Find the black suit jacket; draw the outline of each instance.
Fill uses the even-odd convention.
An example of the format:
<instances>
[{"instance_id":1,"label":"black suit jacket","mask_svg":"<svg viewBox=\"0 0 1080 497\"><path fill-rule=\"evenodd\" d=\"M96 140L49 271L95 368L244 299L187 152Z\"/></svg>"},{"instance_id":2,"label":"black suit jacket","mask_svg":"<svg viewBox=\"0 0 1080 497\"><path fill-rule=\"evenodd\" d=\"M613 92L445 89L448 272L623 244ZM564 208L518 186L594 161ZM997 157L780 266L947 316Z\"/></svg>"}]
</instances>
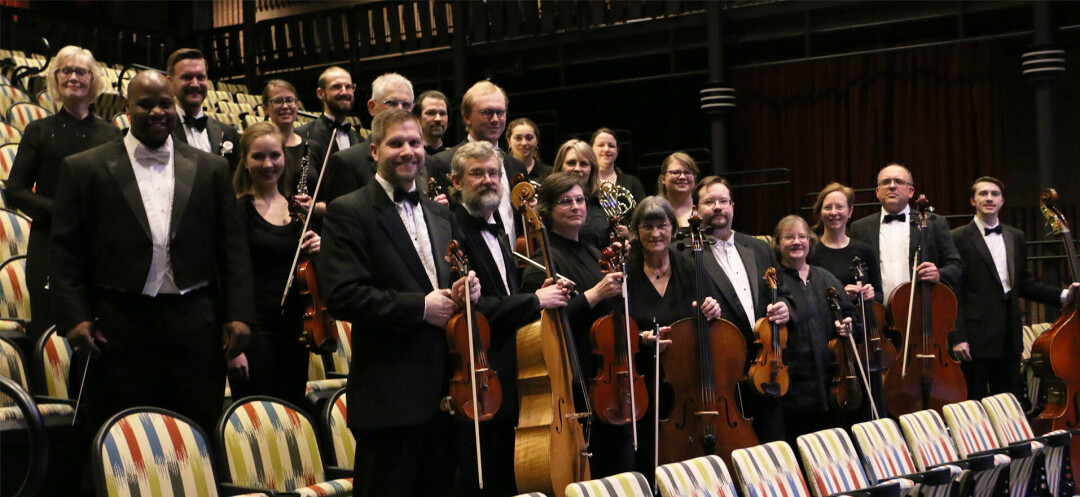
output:
<instances>
[{"instance_id":1,"label":"black suit jacket","mask_svg":"<svg viewBox=\"0 0 1080 497\"><path fill-rule=\"evenodd\" d=\"M373 180L377 170L377 164L370 152L371 141L370 137L344 151L333 153L327 162L325 176L321 186L318 200L328 204L338 198L361 188ZM419 175L416 179L416 186L422 196L426 196L429 176L428 168L434 159L425 153L425 167L420 169ZM316 164L321 168L321 158Z\"/></svg>"},{"instance_id":2,"label":"black suit jacket","mask_svg":"<svg viewBox=\"0 0 1080 497\"><path fill-rule=\"evenodd\" d=\"M212 153L219 156L223 140L233 143L233 148L231 152L225 155L228 162L230 179L232 177L232 173L239 164L240 156L240 135L237 129L231 125L224 123L212 118L207 117L207 125L206 129ZM181 121L174 129L172 133L173 139L179 143L188 144L185 129Z\"/></svg>"},{"instance_id":3,"label":"black suit jacket","mask_svg":"<svg viewBox=\"0 0 1080 497\"><path fill-rule=\"evenodd\" d=\"M353 334L355 344L348 385L349 397L364 400L348 410L348 425L354 428L375 428L421 424L434 418L448 384L446 361L448 349L444 330L424 322L425 297L433 289L394 203L375 180L363 188L341 197L328 206L322 233L322 246L316 266L317 276L329 311L337 319L354 323ZM428 230L440 288L450 288L451 274L443 257L449 240L462 237L447 207L422 198L421 204Z\"/></svg>"},{"instance_id":4,"label":"black suit jacket","mask_svg":"<svg viewBox=\"0 0 1080 497\"><path fill-rule=\"evenodd\" d=\"M468 138L453 147L449 147L428 159L435 159L427 163L430 175L445 191L449 192L452 181L450 180L452 159L458 147L468 143ZM511 154L502 150L498 150L503 161L504 169L508 183L513 187L513 178L518 174L526 175L526 167ZM520 236L523 232L520 216L514 216L514 225L516 233Z\"/></svg>"},{"instance_id":5,"label":"black suit jacket","mask_svg":"<svg viewBox=\"0 0 1080 497\"><path fill-rule=\"evenodd\" d=\"M920 257L922 261L932 262L937 266L940 273L942 282L955 289L959 283L964 269L964 264L949 233L948 225L944 218L935 214L929 214L929 223L923 245L923 251ZM879 267L884 264L882 260L879 240L881 215L880 211L855 221L851 225L850 236L855 239L869 244L878 256L879 262ZM920 234L918 226L910 224L908 266L913 264Z\"/></svg>"},{"instance_id":6,"label":"black suit jacket","mask_svg":"<svg viewBox=\"0 0 1080 497\"><path fill-rule=\"evenodd\" d=\"M58 327L67 329L82 321L93 320L95 314L91 304L94 293L102 289L141 294L150 269L153 247L150 228L138 185L122 137L63 160L55 207L52 231L57 295ZM173 275L177 287L183 288L207 281L219 289L222 321L254 322L253 284L248 249L225 159L202 152L174 140L175 189L170 224L170 250Z\"/></svg>"},{"instance_id":7,"label":"black suit jacket","mask_svg":"<svg viewBox=\"0 0 1080 497\"><path fill-rule=\"evenodd\" d=\"M322 166L323 160L327 153L327 146L332 133L331 122L324 114L318 118L308 122L296 128L295 132L305 141L310 141L311 166L317 169ZM348 133L350 148L357 147L363 140L355 127L351 126ZM340 150L336 141L330 145L329 154L332 155Z\"/></svg>"},{"instance_id":8,"label":"black suit jacket","mask_svg":"<svg viewBox=\"0 0 1080 497\"><path fill-rule=\"evenodd\" d=\"M1060 289L1039 283L1027 269L1025 238L1023 232L1013 227L1002 225L1011 292L1005 294L993 259L980 227L973 221L950 232L964 264L963 278L957 290L958 304L958 316L955 330L950 338L953 343L968 342L973 358L996 358L1005 353L1019 354L1022 349L1022 326L1019 305L1020 296L1049 304L1060 304Z\"/></svg>"}]
</instances>

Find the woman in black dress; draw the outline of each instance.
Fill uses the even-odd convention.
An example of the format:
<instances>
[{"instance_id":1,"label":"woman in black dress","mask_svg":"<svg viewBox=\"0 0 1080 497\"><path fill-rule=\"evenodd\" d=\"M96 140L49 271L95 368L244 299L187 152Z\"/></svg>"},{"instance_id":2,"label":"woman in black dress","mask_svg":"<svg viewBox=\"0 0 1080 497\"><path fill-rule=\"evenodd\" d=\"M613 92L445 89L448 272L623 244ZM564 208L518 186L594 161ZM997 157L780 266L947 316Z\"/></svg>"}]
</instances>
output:
<instances>
[{"instance_id":1,"label":"woman in black dress","mask_svg":"<svg viewBox=\"0 0 1080 497\"><path fill-rule=\"evenodd\" d=\"M599 183L597 175L597 159L589 145L581 140L572 139L564 143L559 149L552 167L552 173L564 172L571 173L578 177L588 201L586 219L580 233L582 241L596 249L609 246L611 239L610 219L601 204L598 196L599 190ZM628 232L625 226L618 225L615 229L619 230L624 236L628 236Z\"/></svg>"},{"instance_id":2,"label":"woman in black dress","mask_svg":"<svg viewBox=\"0 0 1080 497\"><path fill-rule=\"evenodd\" d=\"M601 256L600 251L582 241L580 235L587 216L587 197L576 174L554 173L545 179L537 193L538 201L537 209L548 228L550 243L549 251L556 271L575 282L580 293L569 301L565 311L569 322L583 372L589 378L596 376L594 362L591 352L590 329L594 322L612 311L612 298L621 296L623 274L618 272L604 273L598 263ZM614 426L593 420L590 450L595 454L591 461L592 477L599 478L635 469L630 425ZM542 286L546 278L546 273L530 266L525 269L522 279L522 292L534 292ZM534 258L540 263L542 258L537 254Z\"/></svg>"},{"instance_id":3,"label":"woman in black dress","mask_svg":"<svg viewBox=\"0 0 1080 497\"><path fill-rule=\"evenodd\" d=\"M860 291L866 301L873 300L882 302L881 280L877 257L872 248L866 243L850 238L846 231L853 212L854 192L851 188L835 182L826 186L819 194L815 203L814 212L819 217L814 231L822 235L815 245L808 260L812 264L826 269L844 284L846 293L850 299L857 301ZM856 273L853 268L853 260L857 255L866 265L866 276L861 287L855 285Z\"/></svg>"},{"instance_id":4,"label":"woman in black dress","mask_svg":"<svg viewBox=\"0 0 1080 497\"><path fill-rule=\"evenodd\" d=\"M693 158L683 152L674 152L663 160L658 180L658 194L669 202L675 211L678 222L677 228L682 229L689 227L689 222L694 206L693 194L695 187L696 178L700 172Z\"/></svg>"},{"instance_id":5,"label":"woman in black dress","mask_svg":"<svg viewBox=\"0 0 1080 497\"><path fill-rule=\"evenodd\" d=\"M31 306L30 339L35 340L53 324L53 306L51 293L47 290L49 277L51 216L62 160L68 156L90 149L121 136L120 129L90 112L89 107L105 88L103 75L91 52L77 46L67 46L60 50L46 69L47 91L54 100L61 103L62 108L54 115L33 121L27 125L6 185L7 199L12 207L20 209L32 218L27 261L27 283Z\"/></svg>"},{"instance_id":6,"label":"woman in black dress","mask_svg":"<svg viewBox=\"0 0 1080 497\"><path fill-rule=\"evenodd\" d=\"M267 82L262 94L263 108L271 123L275 125L283 138L287 174L286 178L290 194L294 194L298 201L306 203L317 182L320 164L309 164L306 176L306 187L309 195L295 195L302 171L301 164L305 151L305 145L302 138L295 131L295 123L299 103L294 86L286 80L274 79ZM314 147L322 146L313 142L307 145Z\"/></svg>"},{"instance_id":7,"label":"woman in black dress","mask_svg":"<svg viewBox=\"0 0 1080 497\"><path fill-rule=\"evenodd\" d=\"M543 163L538 152L539 129L530 118L517 118L506 127L506 138L512 155L526 166L526 179L536 182L542 181L552 170L551 166Z\"/></svg>"},{"instance_id":8,"label":"woman in black dress","mask_svg":"<svg viewBox=\"0 0 1080 497\"><path fill-rule=\"evenodd\" d=\"M250 252L255 286L256 322L252 327L251 342L246 352L229 362L229 379L234 399L252 395L268 395L302 406L307 376L308 352L298 339L303 329L304 305L299 297L299 286L293 284L283 310L280 304L288 277L294 252L300 240L303 221L290 215L286 176L287 168L281 134L272 123L263 122L250 126L240 138L242 166L235 170L234 183ZM303 235L302 249L310 257L319 253L320 237L310 230Z\"/></svg>"},{"instance_id":9,"label":"woman in black dress","mask_svg":"<svg viewBox=\"0 0 1080 497\"><path fill-rule=\"evenodd\" d=\"M619 146L614 131L608 128L600 128L593 133L589 142L597 161L597 172L598 182L608 181L624 187L630 191L636 202L642 200L646 195L644 188L640 180L631 174L625 173L615 164L620 152Z\"/></svg>"},{"instance_id":10,"label":"woman in black dress","mask_svg":"<svg viewBox=\"0 0 1080 497\"><path fill-rule=\"evenodd\" d=\"M790 388L782 400L785 436L789 444L794 445L799 435L840 426L846 418L830 409L829 388L832 375L829 366L828 341L842 332L847 333L854 310L839 281L828 271L808 263L807 259L815 237L804 219L796 215L789 215L782 219L775 228L773 245L780 263L777 272L779 289L789 303L791 319L787 324L788 335L784 358L789 372ZM836 288L844 316L843 324L834 320L826 300L826 293L829 288Z\"/></svg>"}]
</instances>

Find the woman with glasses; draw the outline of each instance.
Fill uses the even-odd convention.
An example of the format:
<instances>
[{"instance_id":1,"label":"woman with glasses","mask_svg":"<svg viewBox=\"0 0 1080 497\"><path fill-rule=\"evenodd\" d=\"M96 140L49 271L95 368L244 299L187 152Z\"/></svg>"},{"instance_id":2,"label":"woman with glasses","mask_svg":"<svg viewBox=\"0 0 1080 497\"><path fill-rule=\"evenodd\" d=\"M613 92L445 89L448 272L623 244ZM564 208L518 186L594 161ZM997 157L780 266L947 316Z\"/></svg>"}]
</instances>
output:
<instances>
[{"instance_id":1,"label":"woman with glasses","mask_svg":"<svg viewBox=\"0 0 1080 497\"><path fill-rule=\"evenodd\" d=\"M552 173L563 172L573 174L579 181L588 200L587 213L587 218L581 230L582 241L594 248L599 249L610 245L612 229L609 216L602 206L597 195L599 192L597 174L597 159L589 145L581 140L572 139L564 143L559 149L552 167ZM618 224L615 228L624 236L628 234L625 227Z\"/></svg>"},{"instance_id":2,"label":"woman with glasses","mask_svg":"<svg viewBox=\"0 0 1080 497\"><path fill-rule=\"evenodd\" d=\"M526 179L537 182L541 181L551 173L552 167L543 163L538 152L539 131L535 123L530 118L519 118L511 122L507 127L506 138L513 156L524 164L526 168Z\"/></svg>"},{"instance_id":3,"label":"woman with glasses","mask_svg":"<svg viewBox=\"0 0 1080 497\"><path fill-rule=\"evenodd\" d=\"M689 227L689 221L694 207L693 194L696 178L700 172L694 160L688 154L681 152L675 152L664 159L658 179L658 195L666 199L674 209L678 221L677 228L684 228Z\"/></svg>"},{"instance_id":4,"label":"woman with glasses","mask_svg":"<svg viewBox=\"0 0 1080 497\"><path fill-rule=\"evenodd\" d=\"M619 154L619 146L614 131L608 128L600 128L594 132L590 139L591 148L598 161L598 166L597 170L598 182L610 181L629 190L636 201L640 201L646 196L644 188L640 180L634 176L623 172L615 164Z\"/></svg>"},{"instance_id":5,"label":"woman with glasses","mask_svg":"<svg viewBox=\"0 0 1080 497\"><path fill-rule=\"evenodd\" d=\"M46 90L53 99L61 104L61 109L54 115L30 122L25 129L6 186L7 197L12 206L28 214L33 220L29 238L26 276L33 320L29 331L31 340L35 340L53 324L52 296L48 290L50 269L50 237L53 200L57 187L62 160L68 156L84 151L120 137L120 129L90 112L89 105L104 91L106 82L91 52L78 46L66 46L59 51L45 71L47 81Z\"/></svg>"},{"instance_id":6,"label":"woman with glasses","mask_svg":"<svg viewBox=\"0 0 1080 497\"><path fill-rule=\"evenodd\" d=\"M857 300L861 292L866 301L875 300L882 303L881 280L877 257L872 248L866 243L853 239L847 234L848 224L853 213L854 191L849 187L835 182L826 186L818 195L813 209L818 218L814 231L821 233L821 237L815 245L809 258L811 264L826 269L845 285L844 289L850 299ZM862 286L856 286L856 273L853 268L853 261L856 256L866 264Z\"/></svg>"},{"instance_id":7,"label":"woman with glasses","mask_svg":"<svg viewBox=\"0 0 1080 497\"><path fill-rule=\"evenodd\" d=\"M839 426L847 418L830 409L829 390L832 375L829 364L828 342L840 333L849 334L854 310L839 280L827 271L808 262L808 257L816 238L804 219L796 215L789 215L780 220L774 231L773 247L778 257L777 279L779 290L789 304L791 319L786 325L788 334L784 359L790 377L790 387L782 402L785 435L788 442L793 445L800 435ZM835 321L826 300L828 288L836 289L844 318L842 323Z\"/></svg>"}]
</instances>

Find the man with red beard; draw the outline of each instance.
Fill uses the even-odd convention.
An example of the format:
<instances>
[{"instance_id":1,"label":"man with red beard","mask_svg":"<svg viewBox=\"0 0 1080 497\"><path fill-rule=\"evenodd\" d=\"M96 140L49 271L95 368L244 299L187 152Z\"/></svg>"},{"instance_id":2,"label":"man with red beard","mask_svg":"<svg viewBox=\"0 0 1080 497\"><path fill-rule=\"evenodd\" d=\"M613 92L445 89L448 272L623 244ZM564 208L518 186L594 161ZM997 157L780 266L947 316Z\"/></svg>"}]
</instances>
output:
<instances>
[{"instance_id":1,"label":"man with red beard","mask_svg":"<svg viewBox=\"0 0 1080 497\"><path fill-rule=\"evenodd\" d=\"M444 254L449 241L462 236L449 209L420 195L415 181L426 160L419 123L414 115L404 109L388 109L373 120L370 152L377 164L377 175L367 185L335 200L328 206L322 233L323 246L316 271L329 311L338 319L356 323L352 338L363 345L355 348L348 383L348 398L354 399L348 411L348 425L355 435L354 496L363 497L442 495L451 484L453 465L448 457L452 435L450 416L439 409L448 386L446 325L451 316L464 306L464 277L453 282ZM474 274L469 279L473 299L479 299L480 286Z\"/></svg>"},{"instance_id":2,"label":"man with red beard","mask_svg":"<svg viewBox=\"0 0 1080 497\"><path fill-rule=\"evenodd\" d=\"M437 90L429 90L422 93L418 98L414 111L420 118L425 145L425 149L429 155L435 155L447 148L443 139L449 125L449 118L448 113L449 105L448 98L441 92Z\"/></svg>"},{"instance_id":3,"label":"man with red beard","mask_svg":"<svg viewBox=\"0 0 1080 497\"><path fill-rule=\"evenodd\" d=\"M316 95L323 104L323 112L320 117L297 128L296 133L307 142L310 158L310 166L314 171L312 176L316 181L326 156L362 143L360 135L346 119L353 106L355 86L349 72L339 66L331 66L320 74ZM321 188L313 213L320 217L325 211L327 202L333 199L325 194L329 185L325 181ZM332 132L338 130L334 143L329 143ZM310 183L309 188L314 189L314 184Z\"/></svg>"},{"instance_id":4,"label":"man with red beard","mask_svg":"<svg viewBox=\"0 0 1080 497\"><path fill-rule=\"evenodd\" d=\"M167 60L167 77L176 101L177 115L181 126L176 126L172 133L174 139L192 146L202 151L226 157L230 166L230 174L239 162L239 133L235 127L206 116L202 107L207 95L208 81L206 62L202 52L193 48L182 48L173 52Z\"/></svg>"}]
</instances>

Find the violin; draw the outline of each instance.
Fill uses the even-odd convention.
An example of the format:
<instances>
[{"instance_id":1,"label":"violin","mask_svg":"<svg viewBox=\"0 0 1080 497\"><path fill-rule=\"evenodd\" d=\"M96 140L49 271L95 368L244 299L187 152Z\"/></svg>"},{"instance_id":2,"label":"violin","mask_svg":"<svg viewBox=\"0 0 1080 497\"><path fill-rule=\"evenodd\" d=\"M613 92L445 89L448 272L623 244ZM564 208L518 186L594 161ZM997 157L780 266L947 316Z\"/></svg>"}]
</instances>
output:
<instances>
[{"instance_id":1,"label":"violin","mask_svg":"<svg viewBox=\"0 0 1080 497\"><path fill-rule=\"evenodd\" d=\"M527 258L531 258L534 250L537 245L537 240L524 233L518 237L515 243L515 252L522 254ZM518 184L526 181L526 175L521 173L516 173L511 180L512 188ZM528 183L533 186L533 196L524 200L531 202L535 197L535 190L539 188L540 184L528 179ZM526 262L519 259L518 263L518 267L524 269ZM522 214L522 222L525 220L524 214Z\"/></svg>"},{"instance_id":2,"label":"violin","mask_svg":"<svg viewBox=\"0 0 1080 497\"><path fill-rule=\"evenodd\" d=\"M1076 300L1069 302L1053 325L1037 337L1031 348L1031 361L1035 373L1041 380L1041 385L1045 385L1046 395L1045 407L1033 421L1036 430L1042 433L1057 430L1075 430L1080 427L1080 366L1076 363L1080 353L1080 321ZM1054 189L1047 189L1041 196L1041 209L1048 222L1052 235L1061 235L1074 281L1080 281L1080 269L1076 262L1077 254L1072 235L1064 216L1055 206L1059 196ZM1074 441L1071 446L1071 457L1073 461L1080 460L1080 445Z\"/></svg>"},{"instance_id":3,"label":"violin","mask_svg":"<svg viewBox=\"0 0 1080 497\"><path fill-rule=\"evenodd\" d=\"M865 334L864 345L869 350L865 350L864 356L868 358L868 366L871 371L876 370L869 364L876 361L878 371L883 371L892 367L896 360L897 352L895 345L883 334L882 327L886 325L886 311L883 305L875 301L866 302L860 291L859 296L860 309ZM856 274L856 285L861 288L864 284L867 270L865 261L854 255L852 268ZM869 306L870 314L865 311Z\"/></svg>"},{"instance_id":4,"label":"violin","mask_svg":"<svg viewBox=\"0 0 1080 497\"><path fill-rule=\"evenodd\" d=\"M542 311L540 319L519 329L516 338L518 370L517 380L520 410L515 436L514 460L516 485L519 492L540 492L558 497L564 497L567 484L590 479L588 444L585 434L591 425L592 413L572 332L564 309L547 309ZM548 236L538 213L526 202L535 196L535 189L529 182L521 182L514 186L511 195L511 204L522 213L527 236L539 239L537 248L542 255L547 276L554 279L556 273L550 256ZM575 389L580 392L584 409L578 411L574 396Z\"/></svg>"},{"instance_id":5,"label":"violin","mask_svg":"<svg viewBox=\"0 0 1080 497\"><path fill-rule=\"evenodd\" d=\"M849 331L846 337L837 337L830 340L828 346L830 361L833 372L830 389L830 404L841 410L851 412L857 411L862 405L863 390L859 380L859 375L865 374L860 361L857 347ZM844 319L836 288L829 287L825 297L834 320L842 323Z\"/></svg>"},{"instance_id":6,"label":"violin","mask_svg":"<svg viewBox=\"0 0 1080 497\"><path fill-rule=\"evenodd\" d=\"M436 197L445 193L442 186L438 183L434 177L429 177L427 184L427 194L429 199L434 201Z\"/></svg>"},{"instance_id":7,"label":"violin","mask_svg":"<svg viewBox=\"0 0 1080 497\"><path fill-rule=\"evenodd\" d=\"M631 424L633 429L633 446L637 449L637 430L635 421L643 417L648 405L648 394L643 376L634 371L634 358L639 350L639 334L637 324L630 318L625 277L623 281L623 297L611 313L596 320L590 329L591 341L598 365L596 377L591 380L589 393L598 418L605 423L616 425ZM606 272L626 272L625 258L629 250L624 242L604 249L599 262Z\"/></svg>"},{"instance_id":8,"label":"violin","mask_svg":"<svg viewBox=\"0 0 1080 497\"><path fill-rule=\"evenodd\" d=\"M707 455L718 455L730 465L732 450L759 445L751 423L737 408L738 385L745 380L746 342L739 328L725 319L707 320L701 311L696 311L695 315L672 323L668 336L672 342L658 360L663 365L664 379L661 385L658 370L656 393L669 388L673 393L673 408L668 418L658 423L655 460L659 464L678 462ZM695 287L697 302L702 303L708 294L709 277L705 271L703 253L705 242L701 226L702 221L695 208L690 219L691 244L695 263Z\"/></svg>"},{"instance_id":9,"label":"violin","mask_svg":"<svg viewBox=\"0 0 1080 497\"><path fill-rule=\"evenodd\" d=\"M886 408L890 413L897 416L927 409L941 410L944 405L966 400L967 394L966 382L957 361L951 357L947 337L953 329L957 311L956 295L944 284L917 280L917 269L929 223L930 202L923 194L916 201L915 221L918 225L918 242L911 274L911 280L897 287L890 298L890 310L895 329L902 329L903 345L898 357L901 363L899 372L895 366L885 374L884 389ZM912 340L912 330L918 335Z\"/></svg>"},{"instance_id":10,"label":"violin","mask_svg":"<svg viewBox=\"0 0 1080 497\"><path fill-rule=\"evenodd\" d=\"M754 328L755 342L760 348L758 355L752 362L748 374L748 379L753 390L760 395L771 397L781 397L787 393L790 383L787 367L783 361L783 352L786 345L788 333L786 326L771 322L766 316L756 322ZM764 278L771 291L773 305L778 301L777 290L778 286L775 268L771 267L766 270Z\"/></svg>"},{"instance_id":11,"label":"violin","mask_svg":"<svg viewBox=\"0 0 1080 497\"><path fill-rule=\"evenodd\" d=\"M473 422L479 487L483 489L483 475L479 423L490 420L501 405L502 391L496 372L489 365L486 354L490 341L490 328L484 316L475 312L472 307L470 287L465 284L465 309L451 317L446 326L450 362L453 372L449 387L450 395L443 400L448 411L458 419ZM469 273L469 262L456 239L448 242L446 259L452 270L465 278Z\"/></svg>"}]
</instances>

